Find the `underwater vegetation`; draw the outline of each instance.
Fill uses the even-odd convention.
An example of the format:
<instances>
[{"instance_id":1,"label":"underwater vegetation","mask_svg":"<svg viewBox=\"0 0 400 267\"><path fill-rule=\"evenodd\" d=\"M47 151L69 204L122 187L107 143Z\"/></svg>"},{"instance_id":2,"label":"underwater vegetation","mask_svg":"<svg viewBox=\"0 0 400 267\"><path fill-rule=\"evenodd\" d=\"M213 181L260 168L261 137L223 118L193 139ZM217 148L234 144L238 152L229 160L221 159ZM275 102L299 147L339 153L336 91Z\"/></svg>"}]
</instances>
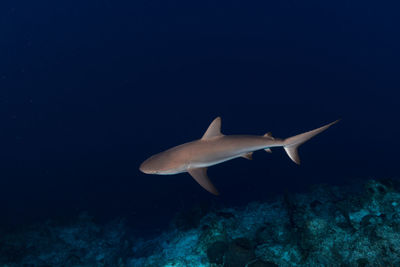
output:
<instances>
[{"instance_id":1,"label":"underwater vegetation","mask_svg":"<svg viewBox=\"0 0 400 267\"><path fill-rule=\"evenodd\" d=\"M63 224L51 222L30 226L18 231L0 235L0 266L7 266L145 266L222 266L227 267L304 266L400 266L400 182L392 179L368 180L363 185L333 186L323 185L313 186L309 193L295 194L285 194L272 201L263 203L251 203L244 207L207 210L202 208L180 215L172 222L169 230L151 239L143 239L135 236L121 219L105 225L96 225L88 215L81 215L76 221Z\"/></svg>"}]
</instances>

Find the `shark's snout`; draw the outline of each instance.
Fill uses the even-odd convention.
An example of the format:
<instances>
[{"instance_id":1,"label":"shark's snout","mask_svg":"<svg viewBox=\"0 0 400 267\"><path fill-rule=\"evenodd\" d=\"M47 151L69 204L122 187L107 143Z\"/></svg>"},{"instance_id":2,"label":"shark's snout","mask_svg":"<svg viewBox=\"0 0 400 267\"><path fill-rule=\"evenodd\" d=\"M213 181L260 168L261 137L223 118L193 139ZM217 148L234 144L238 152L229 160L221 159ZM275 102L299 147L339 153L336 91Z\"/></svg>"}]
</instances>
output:
<instances>
[{"instance_id":1,"label":"shark's snout","mask_svg":"<svg viewBox=\"0 0 400 267\"><path fill-rule=\"evenodd\" d=\"M146 172L143 166L143 163L142 163L139 168L140 171L144 173L146 173Z\"/></svg>"},{"instance_id":2,"label":"shark's snout","mask_svg":"<svg viewBox=\"0 0 400 267\"><path fill-rule=\"evenodd\" d=\"M154 165L154 159L153 161L154 156L149 158L142 163L139 168L140 171L146 174L156 174L158 173L158 169Z\"/></svg>"},{"instance_id":3,"label":"shark's snout","mask_svg":"<svg viewBox=\"0 0 400 267\"><path fill-rule=\"evenodd\" d=\"M171 155L169 151L167 149L167 151L154 155L149 158L142 163L139 168L140 171L146 174L154 174L161 175L174 174L182 172L184 165L179 162L175 161L171 161Z\"/></svg>"},{"instance_id":4,"label":"shark's snout","mask_svg":"<svg viewBox=\"0 0 400 267\"><path fill-rule=\"evenodd\" d=\"M140 171L146 174L151 174L153 173L148 167L146 163L146 161L142 163L139 168Z\"/></svg>"}]
</instances>

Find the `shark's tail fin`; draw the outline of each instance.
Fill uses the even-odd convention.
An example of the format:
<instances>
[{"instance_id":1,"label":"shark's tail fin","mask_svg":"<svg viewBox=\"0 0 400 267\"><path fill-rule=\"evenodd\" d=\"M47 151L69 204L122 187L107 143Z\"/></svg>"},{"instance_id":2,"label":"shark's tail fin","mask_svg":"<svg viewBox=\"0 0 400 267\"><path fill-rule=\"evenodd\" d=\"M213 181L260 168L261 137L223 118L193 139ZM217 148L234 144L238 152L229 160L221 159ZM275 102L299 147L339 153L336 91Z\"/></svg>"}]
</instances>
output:
<instances>
[{"instance_id":1,"label":"shark's tail fin","mask_svg":"<svg viewBox=\"0 0 400 267\"><path fill-rule=\"evenodd\" d=\"M316 129L285 139L284 142L283 147L288 155L295 163L300 164L300 159L298 153L298 147L302 144L310 139L316 135L322 132L328 128L332 125L338 122L340 120L336 120L336 121Z\"/></svg>"}]
</instances>

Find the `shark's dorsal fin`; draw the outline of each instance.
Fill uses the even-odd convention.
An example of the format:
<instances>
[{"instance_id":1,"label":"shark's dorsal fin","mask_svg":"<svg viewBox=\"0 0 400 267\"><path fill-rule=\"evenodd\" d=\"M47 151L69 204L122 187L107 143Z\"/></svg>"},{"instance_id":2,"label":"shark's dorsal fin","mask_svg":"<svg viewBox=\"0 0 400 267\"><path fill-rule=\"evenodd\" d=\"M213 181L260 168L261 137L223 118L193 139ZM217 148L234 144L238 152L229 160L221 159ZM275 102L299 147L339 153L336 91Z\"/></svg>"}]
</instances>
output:
<instances>
[{"instance_id":1,"label":"shark's dorsal fin","mask_svg":"<svg viewBox=\"0 0 400 267\"><path fill-rule=\"evenodd\" d=\"M212 183L209 179L207 175L207 169L206 167L204 168L200 168L188 169L188 173L205 189L209 192L215 195L219 195L219 193Z\"/></svg>"},{"instance_id":2,"label":"shark's dorsal fin","mask_svg":"<svg viewBox=\"0 0 400 267\"><path fill-rule=\"evenodd\" d=\"M253 152L249 152L247 153L242 155L241 157L245 158L249 160L253 160L252 159Z\"/></svg>"},{"instance_id":3,"label":"shark's dorsal fin","mask_svg":"<svg viewBox=\"0 0 400 267\"><path fill-rule=\"evenodd\" d=\"M269 132L265 134L264 137L267 137L273 140L275 139L272 135L272 134L273 133Z\"/></svg>"},{"instance_id":4,"label":"shark's dorsal fin","mask_svg":"<svg viewBox=\"0 0 400 267\"><path fill-rule=\"evenodd\" d=\"M213 120L213 121L209 126L207 130L204 134L202 138L201 139L205 140L210 138L218 136L222 136L221 129L221 119L222 118L218 117Z\"/></svg>"}]
</instances>

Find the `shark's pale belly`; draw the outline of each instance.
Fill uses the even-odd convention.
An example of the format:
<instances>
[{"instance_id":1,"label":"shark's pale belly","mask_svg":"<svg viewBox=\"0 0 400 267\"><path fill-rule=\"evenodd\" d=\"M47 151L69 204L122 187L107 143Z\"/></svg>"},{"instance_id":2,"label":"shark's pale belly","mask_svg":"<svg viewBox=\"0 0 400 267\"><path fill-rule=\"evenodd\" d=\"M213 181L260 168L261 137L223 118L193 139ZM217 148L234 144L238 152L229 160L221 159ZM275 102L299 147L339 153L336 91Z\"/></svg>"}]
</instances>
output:
<instances>
[{"instance_id":1,"label":"shark's pale belly","mask_svg":"<svg viewBox=\"0 0 400 267\"><path fill-rule=\"evenodd\" d=\"M234 156L228 157L226 158L213 161L205 162L193 162L189 163L187 169L192 168L200 168L212 166L217 165L217 164L225 162L235 158L241 157L240 155L236 155Z\"/></svg>"},{"instance_id":2,"label":"shark's pale belly","mask_svg":"<svg viewBox=\"0 0 400 267\"><path fill-rule=\"evenodd\" d=\"M187 159L187 169L192 168L199 168L212 166L236 158L240 157L247 153L267 148L270 146L276 146L270 141L274 142L262 137L252 136L241 136L233 137L224 137L215 140L192 143L192 147L188 150Z\"/></svg>"}]
</instances>

